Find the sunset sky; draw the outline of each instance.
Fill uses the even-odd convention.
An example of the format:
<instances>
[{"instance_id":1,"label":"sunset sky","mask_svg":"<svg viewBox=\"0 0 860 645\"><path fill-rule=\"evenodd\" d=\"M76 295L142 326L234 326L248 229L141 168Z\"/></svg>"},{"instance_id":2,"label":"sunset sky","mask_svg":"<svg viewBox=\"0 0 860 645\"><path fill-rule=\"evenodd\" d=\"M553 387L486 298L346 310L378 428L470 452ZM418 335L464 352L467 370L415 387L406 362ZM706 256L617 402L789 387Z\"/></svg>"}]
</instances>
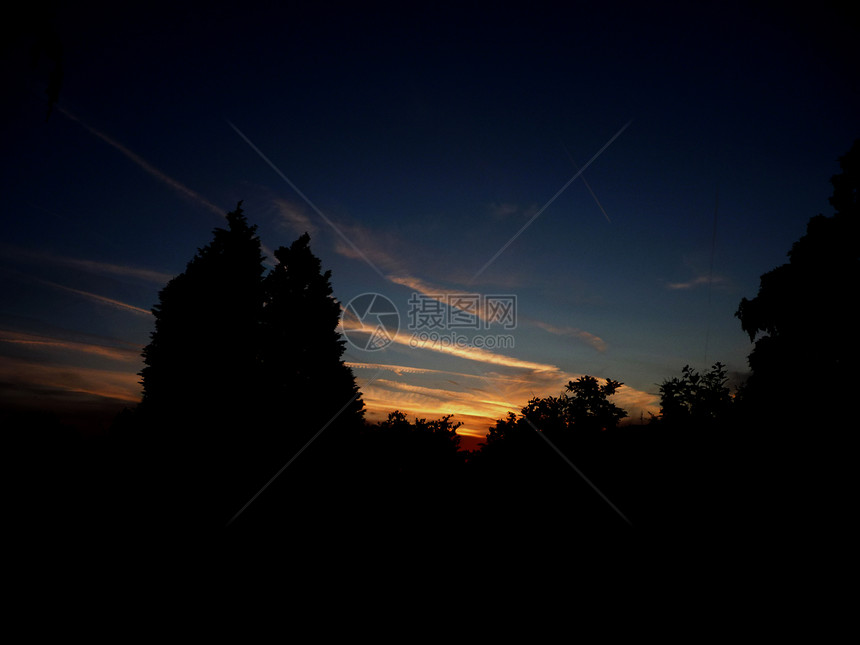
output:
<instances>
[{"instance_id":1,"label":"sunset sky","mask_svg":"<svg viewBox=\"0 0 860 645\"><path fill-rule=\"evenodd\" d=\"M623 381L615 401L636 421L658 410L657 386L689 364L701 371L720 360L736 380L743 378L751 345L734 314L741 298L755 296L760 275L786 261L786 254L814 214L829 214L830 178L860 130L855 26L828 3L816 3L814 15L771 4L572 4L565 10L525 2L519 10L482 6L413 9L271 8L274 3L180 3L72 4L5 25L3 57L2 191L4 224L0 247L0 402L5 406L34 406L76 415L115 411L139 399L140 352L154 326L150 310L165 282L178 273L240 200L268 252L308 231L342 305L365 293L383 295L399 313L399 332L386 346L370 351L349 342L345 356L359 381L371 420L395 409L426 418L454 413L465 436L482 436L489 424L535 397L555 394L580 374ZM515 327L437 329L493 345L456 347L413 342L410 311L449 296L516 297ZM47 121L46 88L54 65L44 45L51 24L62 47L63 78L58 103Z\"/></svg>"}]
</instances>

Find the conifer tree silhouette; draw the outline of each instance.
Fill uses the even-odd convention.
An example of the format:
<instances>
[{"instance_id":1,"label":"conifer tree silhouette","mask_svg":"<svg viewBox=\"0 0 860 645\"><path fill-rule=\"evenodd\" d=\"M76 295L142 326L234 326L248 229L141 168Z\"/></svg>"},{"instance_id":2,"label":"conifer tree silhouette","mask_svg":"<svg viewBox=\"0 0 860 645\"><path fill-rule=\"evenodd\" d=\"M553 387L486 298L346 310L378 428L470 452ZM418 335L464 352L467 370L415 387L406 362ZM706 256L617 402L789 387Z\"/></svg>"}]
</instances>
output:
<instances>
[{"instance_id":1,"label":"conifer tree silhouette","mask_svg":"<svg viewBox=\"0 0 860 645\"><path fill-rule=\"evenodd\" d=\"M358 435L363 422L363 403L352 371L341 359L345 345L338 332L340 305L332 294L331 271L322 272L320 260L311 252L309 235L304 234L290 246L276 249L277 265L266 275L256 226L249 225L240 203L227 217L227 228L215 228L212 241L198 251L183 273L171 280L159 294L159 302L153 309L156 327L144 352L143 397L135 416L139 428L149 436L150 475L160 490L159 503L172 510L171 520L190 523L196 527L222 527L288 464L301 455L303 466L291 469L290 484L296 485L295 470L305 475L335 460L324 448L343 447L343 441ZM282 511L284 486L274 488L265 507L269 513ZM302 454L311 443L316 444L312 455Z\"/></svg>"},{"instance_id":2,"label":"conifer tree silhouette","mask_svg":"<svg viewBox=\"0 0 860 645\"><path fill-rule=\"evenodd\" d=\"M198 251L181 274L172 279L159 293L159 303L152 308L156 326L143 353L145 366L142 370L143 397L138 409L143 432L147 434L152 482L161 508L152 509L168 522L197 526L214 525L237 503L236 498L248 493L243 485L253 433L260 428L253 418L258 405L258 382L259 323L262 309L263 254L255 226L249 226L240 204L226 216L228 228L215 228L212 241Z\"/></svg>"},{"instance_id":3,"label":"conifer tree silhouette","mask_svg":"<svg viewBox=\"0 0 860 645\"><path fill-rule=\"evenodd\" d=\"M153 307L155 329L143 354L145 366L141 372L143 389L142 409L154 415L176 418L187 413L221 418L245 412L255 385L259 321L262 309L262 292L261 277L264 271L260 241L256 234L256 226L249 226L239 202L235 211L227 214L228 229L216 228L211 243L198 250L184 272L171 280L159 294L159 303Z\"/></svg>"},{"instance_id":4,"label":"conifer tree silhouette","mask_svg":"<svg viewBox=\"0 0 860 645\"><path fill-rule=\"evenodd\" d=\"M335 487L342 475L336 462L348 452L348 442L356 440L364 422L364 405L352 371L342 360L345 344L338 331L341 307L333 295L330 270L322 271L321 262L310 250L310 236L306 232L288 247L282 246L273 253L279 262L263 280L263 304L260 331L260 390L266 425L274 430L264 452L271 456L264 470L271 474L290 460L296 459L289 476L298 471L304 474L314 471L315 486L322 486L322 478Z\"/></svg>"},{"instance_id":5,"label":"conifer tree silhouette","mask_svg":"<svg viewBox=\"0 0 860 645\"><path fill-rule=\"evenodd\" d=\"M340 319L340 305L332 295L331 270L322 271L321 262L310 250L310 237L306 232L289 247L281 247L274 252L278 263L263 280L264 302L261 321L261 371L267 400L281 412L288 410L293 424L308 424L305 432L315 432L328 422L339 428L350 426L354 428L363 423L363 405L352 371L342 360L345 344L337 330ZM297 439L310 439L299 432Z\"/></svg>"}]
</instances>

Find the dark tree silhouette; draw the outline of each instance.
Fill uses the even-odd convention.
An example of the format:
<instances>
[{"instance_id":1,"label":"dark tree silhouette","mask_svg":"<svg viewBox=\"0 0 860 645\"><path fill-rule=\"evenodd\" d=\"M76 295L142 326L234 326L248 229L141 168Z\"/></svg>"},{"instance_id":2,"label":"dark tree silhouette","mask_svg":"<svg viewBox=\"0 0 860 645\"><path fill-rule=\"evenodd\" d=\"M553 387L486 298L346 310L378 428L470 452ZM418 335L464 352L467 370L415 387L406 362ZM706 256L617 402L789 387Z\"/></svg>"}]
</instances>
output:
<instances>
[{"instance_id":1,"label":"dark tree silhouette","mask_svg":"<svg viewBox=\"0 0 860 645\"><path fill-rule=\"evenodd\" d=\"M511 412L492 427L480 448L470 459L470 477L479 490L487 491L482 498L481 523L498 527L512 535L521 535L524 530L588 532L593 535L605 530L614 531L626 526L626 521L606 499L604 492L629 507L629 494L623 490L629 482L630 469L626 467L627 459L617 449L620 437L612 431L626 415L625 411L608 400L623 384L608 378L602 385L595 377L584 376L568 383L559 395L531 399L517 415Z\"/></svg>"},{"instance_id":2,"label":"dark tree silhouette","mask_svg":"<svg viewBox=\"0 0 860 645\"><path fill-rule=\"evenodd\" d=\"M831 179L833 194L829 201L836 211L832 216L817 215L809 220L806 234L795 243L788 254L789 262L761 276L758 294L752 300L742 299L736 314L754 346L748 358L752 373L742 393L750 414L754 409L761 422L766 418L774 425L787 423L828 424L843 422L846 417L845 402L838 400L840 392L848 394L855 385L860 345L850 323L856 316L853 296L860 281L860 264L858 188L860 184L860 141L856 141L849 152L840 159L842 172Z\"/></svg>"},{"instance_id":3,"label":"dark tree silhouette","mask_svg":"<svg viewBox=\"0 0 860 645\"><path fill-rule=\"evenodd\" d=\"M262 292L263 257L255 226L249 226L240 204L226 216L228 227L214 229L212 242L198 250L182 274L175 277L160 291L158 303L152 308L156 326L143 353L145 366L142 371L143 398L136 412L141 445L149 469L147 484L154 492L153 521L195 526L218 522L237 501L236 497L249 494L242 482L246 473L252 433L261 428L254 416L259 404L259 323L262 311Z\"/></svg>"},{"instance_id":4,"label":"dark tree silhouette","mask_svg":"<svg viewBox=\"0 0 860 645\"><path fill-rule=\"evenodd\" d=\"M459 452L460 438L456 431L462 423L452 421L452 414L433 420L417 418L411 423L403 412L396 410L388 414L387 419L367 429L366 435L370 454L375 456L376 463L372 468L402 482L408 480L417 481L451 475L463 462L463 453Z\"/></svg>"},{"instance_id":5,"label":"dark tree silhouette","mask_svg":"<svg viewBox=\"0 0 860 645\"><path fill-rule=\"evenodd\" d=\"M512 412L503 420L498 420L488 433L487 443L492 444L505 439L524 437L529 429L546 433L549 437L562 437L572 434L582 436L616 428L620 420L627 416L627 412L608 400L623 384L608 378L602 386L595 377L585 375L574 381L569 381L561 395L532 399L522 408L519 419Z\"/></svg>"},{"instance_id":6,"label":"dark tree silhouette","mask_svg":"<svg viewBox=\"0 0 860 645\"><path fill-rule=\"evenodd\" d=\"M600 385L597 379L586 375L568 383L564 389L570 394L565 396L566 417L570 426L579 431L593 432L614 429L622 418L627 417L627 412L609 401L608 397L613 396L623 384L607 378L605 384Z\"/></svg>"},{"instance_id":7,"label":"dark tree silhouette","mask_svg":"<svg viewBox=\"0 0 860 645\"><path fill-rule=\"evenodd\" d=\"M331 271L321 271L321 262L310 250L310 237L306 232L289 247L281 247L274 252L278 262L263 282L265 299L262 313L260 357L264 397L277 418L289 413L291 423L304 429L293 438L304 443L327 422L326 437L331 437L344 430L357 431L363 423L363 403L352 371L342 360L345 344L337 330L340 318L340 303L332 296Z\"/></svg>"},{"instance_id":8,"label":"dark tree silhouette","mask_svg":"<svg viewBox=\"0 0 860 645\"><path fill-rule=\"evenodd\" d=\"M661 405L660 415L657 420L661 426L672 428L683 428L695 430L708 430L723 426L730 421L733 401L727 382L725 366L718 362L712 366L710 371L704 374L700 374L688 365L683 368L681 378L674 377L666 380L660 385Z\"/></svg>"},{"instance_id":9,"label":"dark tree silhouette","mask_svg":"<svg viewBox=\"0 0 860 645\"><path fill-rule=\"evenodd\" d=\"M198 250L184 272L171 280L159 293L159 303L153 307L155 329L143 354L145 366L141 372L143 389L141 409L152 415L173 418L187 414L210 416L214 418L246 414L258 385L257 363L263 292L261 278L264 271L260 241L256 234L256 226L249 226L239 203L236 210L227 215L228 228L215 228L212 243Z\"/></svg>"},{"instance_id":10,"label":"dark tree silhouette","mask_svg":"<svg viewBox=\"0 0 860 645\"><path fill-rule=\"evenodd\" d=\"M461 424L452 420L452 415L445 415L437 419L414 418L411 422L403 412L395 410L383 421L366 426L359 449L351 456L355 467L350 474L350 487L359 494L353 496L353 507L361 511L356 519L369 533L389 542L394 536L403 536L406 545L415 545L417 538L428 540L432 534L444 539L439 531L462 530L463 497L468 498L469 491L466 485L466 452L459 450L460 438L456 431Z\"/></svg>"},{"instance_id":11,"label":"dark tree silhouette","mask_svg":"<svg viewBox=\"0 0 860 645\"><path fill-rule=\"evenodd\" d=\"M341 360L344 344L337 331L340 307L332 295L329 271L322 273L320 260L311 253L308 234L274 252L279 263L265 276L260 240L242 212L241 203L227 217L227 228L215 228L212 242L199 250L184 272L166 284L153 311L156 327L144 352L143 398L135 413L122 418L127 432L131 426L138 435L136 447L147 466L143 486L156 490L154 514L174 511L168 520L203 527L223 527L290 462L301 459L304 465L291 467L287 481L266 491L267 499L255 503L269 513L284 515L285 489L317 485L306 478L315 469L332 481L335 454L323 454L322 448L343 448L346 441L357 435L363 421L363 403L352 372ZM304 495L309 505L316 497Z\"/></svg>"},{"instance_id":12,"label":"dark tree silhouette","mask_svg":"<svg viewBox=\"0 0 860 645\"><path fill-rule=\"evenodd\" d=\"M743 298L736 314L754 346L748 358L751 374L739 395L740 410L746 426L744 447L746 476L742 481L750 525L762 534L776 532L781 540L795 532L797 526L815 527L828 536L845 534L849 526L839 526L856 488L853 437L851 432L856 425L852 399L856 390L860 346L854 327L856 323L855 295L860 278L860 196L860 139L839 160L842 172L830 178L834 190L829 200L835 211L832 216L817 215L809 220L806 233L790 249L788 262L761 276L758 294L750 300Z\"/></svg>"},{"instance_id":13,"label":"dark tree silhouette","mask_svg":"<svg viewBox=\"0 0 860 645\"><path fill-rule=\"evenodd\" d=\"M270 526L281 524L287 513L295 514L297 502L310 514L329 513L355 466L352 455L364 425L364 404L352 371L342 360L345 344L338 331L341 307L333 295L330 270L323 272L321 262L310 250L310 236L306 232L288 247L280 247L274 253L278 263L263 280L263 304L260 325L259 371L262 423L268 430L258 444L254 466L257 476L251 479L257 488L265 484L289 462L289 467L255 504L252 514ZM292 493L300 490L301 499L297 501Z\"/></svg>"}]
</instances>

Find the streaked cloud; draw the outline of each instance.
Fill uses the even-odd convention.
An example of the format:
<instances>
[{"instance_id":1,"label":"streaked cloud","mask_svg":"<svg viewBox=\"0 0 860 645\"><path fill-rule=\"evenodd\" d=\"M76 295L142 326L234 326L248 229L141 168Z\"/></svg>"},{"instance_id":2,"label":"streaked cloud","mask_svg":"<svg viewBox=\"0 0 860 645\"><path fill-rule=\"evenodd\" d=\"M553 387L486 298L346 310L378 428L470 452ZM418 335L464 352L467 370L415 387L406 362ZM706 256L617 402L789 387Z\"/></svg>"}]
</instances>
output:
<instances>
[{"instance_id":1,"label":"streaked cloud","mask_svg":"<svg viewBox=\"0 0 860 645\"><path fill-rule=\"evenodd\" d=\"M278 223L296 235L301 235L306 232L313 236L317 231L317 227L302 206L282 198L275 198L273 202L276 208Z\"/></svg>"},{"instance_id":2,"label":"streaked cloud","mask_svg":"<svg viewBox=\"0 0 860 645\"><path fill-rule=\"evenodd\" d=\"M0 330L0 343L27 348L50 350L60 350L86 354L126 362L136 362L140 360L140 348L133 346L120 347L83 342L60 338L8 330Z\"/></svg>"},{"instance_id":3,"label":"streaked cloud","mask_svg":"<svg viewBox=\"0 0 860 645\"><path fill-rule=\"evenodd\" d=\"M687 290L702 286L706 286L716 284L720 284L725 282L724 278L717 276L713 276L701 275L691 280L684 282L667 283L666 288L673 290Z\"/></svg>"},{"instance_id":4,"label":"streaked cloud","mask_svg":"<svg viewBox=\"0 0 860 645\"><path fill-rule=\"evenodd\" d=\"M360 225L341 227L354 244L349 246L338 239L335 248L336 252L348 258L367 261L375 265L379 273L390 283L407 288L418 294L448 306L456 306L457 300L448 296L475 295L475 290L456 286L443 286L417 276L409 269L408 262L389 250L406 247L392 233L377 234ZM468 300L461 300L462 304L461 310L482 320L486 318L480 307L476 309L472 308ZM355 248L360 248L363 254L356 253Z\"/></svg>"},{"instance_id":5,"label":"streaked cloud","mask_svg":"<svg viewBox=\"0 0 860 645\"><path fill-rule=\"evenodd\" d=\"M507 366L500 370L476 372L426 369L386 364L354 362L350 364L361 384L363 372L373 370L375 375L381 370L388 371L397 378L375 378L369 384L361 386L369 421L384 419L389 412L398 409L409 415L438 418L444 414L454 414L454 420L464 422L461 434L482 438L488 429L510 412L517 414L531 398L560 395L569 381L578 379L582 374L567 373L559 369L537 371ZM635 389L625 385L621 387L612 400L628 412L628 421L638 422L641 416L647 418L649 412L656 413L659 408L655 394Z\"/></svg>"},{"instance_id":6,"label":"streaked cloud","mask_svg":"<svg viewBox=\"0 0 860 645\"><path fill-rule=\"evenodd\" d=\"M389 339L394 343L420 351L431 351L461 358L465 360L491 364L501 366L531 370L537 372L553 372L558 373L559 369L553 365L526 360L491 351L480 347L451 345L431 342L414 345L412 337L405 334L400 333ZM357 321L352 325L352 317L346 317L341 320L342 330L349 332L358 332L371 333L372 331Z\"/></svg>"},{"instance_id":7,"label":"streaked cloud","mask_svg":"<svg viewBox=\"0 0 860 645\"><path fill-rule=\"evenodd\" d=\"M38 390L47 396L67 393L84 394L131 403L138 402L140 398L141 387L138 382L140 378L131 370L108 370L66 365L37 363L29 360L5 357L0 363L0 382L13 384L20 390Z\"/></svg>"},{"instance_id":8,"label":"streaked cloud","mask_svg":"<svg viewBox=\"0 0 860 645\"><path fill-rule=\"evenodd\" d=\"M441 354L466 361L447 370L426 368L381 362L349 362L359 381L369 420L382 420L395 408L411 416L438 418L445 414L454 414L454 420L464 422L459 434L482 438L491 426L510 412L517 413L532 398L560 394L568 381L577 379L582 374L571 374L552 364L527 360L479 347L426 343L414 347L411 334L401 332L390 340L399 348L409 348L417 352L416 360L422 360L421 353ZM338 239L335 249L341 256L373 263L380 274L389 282L448 305L447 295L464 291L462 287L443 286L416 275L410 268L415 259L399 256L398 249L408 248L390 230L379 234L361 225L339 226L351 243ZM607 350L607 343L597 335L574 327L564 327L536 321L537 326L552 334L569 338L603 352ZM654 402L654 395L624 386L614 400L635 419ZM343 331L373 333L357 320L345 315L341 322ZM501 217L515 216L522 211L513 204L499 204L494 216ZM364 378L370 369L375 375L381 370L390 372L391 378Z\"/></svg>"},{"instance_id":9,"label":"streaked cloud","mask_svg":"<svg viewBox=\"0 0 860 645\"><path fill-rule=\"evenodd\" d=\"M345 363L349 368L364 369L374 369L380 371L390 371L398 375L413 374L453 375L460 374L449 370L442 370L426 368L379 363L357 362L346 361Z\"/></svg>"},{"instance_id":10,"label":"streaked cloud","mask_svg":"<svg viewBox=\"0 0 860 645\"><path fill-rule=\"evenodd\" d=\"M472 297L479 295L472 291L453 288L448 288L432 284L422 279L409 275L388 275L388 279L394 283L408 288L423 297L440 303L446 307L464 312L472 318L482 321L487 321L486 311Z\"/></svg>"},{"instance_id":11,"label":"streaked cloud","mask_svg":"<svg viewBox=\"0 0 860 645\"><path fill-rule=\"evenodd\" d=\"M504 417L510 407L503 402L484 400L472 393L459 392L443 388L416 385L396 380L377 379L369 385L362 388L362 395L368 409L370 421L384 419L390 411L399 410L408 415L430 418L437 418L451 413L455 420L465 424L457 433L477 437L485 436L487 429L494 423L495 419Z\"/></svg>"},{"instance_id":12,"label":"streaked cloud","mask_svg":"<svg viewBox=\"0 0 860 645\"><path fill-rule=\"evenodd\" d=\"M53 261L63 266L71 267L94 273L119 277L130 277L157 284L165 284L175 276L169 273L145 268L73 258L54 257Z\"/></svg>"},{"instance_id":13,"label":"streaked cloud","mask_svg":"<svg viewBox=\"0 0 860 645\"><path fill-rule=\"evenodd\" d=\"M381 275L387 278L387 274L400 275L409 273L407 264L390 249L403 248L402 242L390 231L374 231L362 225L353 223L339 223L335 226L341 234L335 241L335 252L347 258L361 260L369 264Z\"/></svg>"},{"instance_id":14,"label":"streaked cloud","mask_svg":"<svg viewBox=\"0 0 860 645\"><path fill-rule=\"evenodd\" d=\"M430 283L426 281L406 274L400 275L389 275L388 279L392 282L399 285L408 287L414 291L441 301L445 302L445 294L450 292L451 290Z\"/></svg>"},{"instance_id":15,"label":"streaked cloud","mask_svg":"<svg viewBox=\"0 0 860 645\"><path fill-rule=\"evenodd\" d=\"M96 294L82 290L70 287L46 280L34 278L37 281L48 286L74 294L90 301L122 311L126 311L139 315L151 316L151 311L121 301Z\"/></svg>"},{"instance_id":16,"label":"streaked cloud","mask_svg":"<svg viewBox=\"0 0 860 645\"><path fill-rule=\"evenodd\" d=\"M95 274L123 278L132 278L157 284L164 284L174 277L172 274L143 267L131 266L86 259L67 257L52 253L16 248L6 245L1 245L0 252L4 256L13 260L42 264L46 264L75 269Z\"/></svg>"},{"instance_id":17,"label":"streaked cloud","mask_svg":"<svg viewBox=\"0 0 860 645\"><path fill-rule=\"evenodd\" d=\"M542 321L532 320L531 323L540 328L552 334L572 338L592 346L596 350L601 353L607 351L607 344L603 339L589 332L577 328L566 326L556 326Z\"/></svg>"},{"instance_id":18,"label":"streaked cloud","mask_svg":"<svg viewBox=\"0 0 860 645\"><path fill-rule=\"evenodd\" d=\"M422 231L413 232L405 239L390 228L383 231L374 230L360 224L339 224L337 226L343 237L349 239L349 245L339 238L335 242L335 251L344 257L369 263L382 278L393 283L416 287L416 291L426 294L451 293L473 293L482 280L477 280L469 268L472 264L473 257L461 257L455 262L448 261L438 249L422 247L414 242L415 236L420 236ZM499 288L510 289L524 286L523 277L511 272L495 276L488 282L496 292ZM418 274L438 276L444 276L443 283L449 286L431 283Z\"/></svg>"},{"instance_id":19,"label":"streaked cloud","mask_svg":"<svg viewBox=\"0 0 860 645\"><path fill-rule=\"evenodd\" d=\"M505 417L508 411L518 411L522 404L506 397L503 392L511 390L511 385L522 387L523 383L516 375L488 374L487 375L369 363L350 363L359 381L363 381L362 374L371 371L377 375L380 369L389 371L395 378L375 378L361 385L362 394L367 410L367 418L372 422L385 419L389 411L398 410L408 415L426 418L437 418L452 413L455 420L464 424L457 432L462 435L482 438L497 419ZM454 377L440 379L440 376Z\"/></svg>"},{"instance_id":20,"label":"streaked cloud","mask_svg":"<svg viewBox=\"0 0 860 645\"><path fill-rule=\"evenodd\" d=\"M520 207L516 204L508 202L503 202L499 203L493 202L489 207L490 214L493 218L500 219L505 219L515 215L520 212Z\"/></svg>"}]
</instances>

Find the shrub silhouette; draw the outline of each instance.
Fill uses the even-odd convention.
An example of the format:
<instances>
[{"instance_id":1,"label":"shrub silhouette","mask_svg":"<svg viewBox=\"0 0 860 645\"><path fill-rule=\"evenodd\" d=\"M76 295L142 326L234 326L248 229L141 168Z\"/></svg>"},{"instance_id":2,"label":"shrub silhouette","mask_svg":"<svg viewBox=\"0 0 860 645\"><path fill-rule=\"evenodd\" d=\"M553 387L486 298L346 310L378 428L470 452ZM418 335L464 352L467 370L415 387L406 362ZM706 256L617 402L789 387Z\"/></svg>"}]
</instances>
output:
<instances>
[{"instance_id":1,"label":"shrub silhouette","mask_svg":"<svg viewBox=\"0 0 860 645\"><path fill-rule=\"evenodd\" d=\"M661 402L660 417L656 420L660 425L670 428L683 428L701 430L709 430L724 426L730 421L733 401L727 382L725 366L717 361L709 371L701 375L688 365L683 367L681 378L674 377L666 380L659 387Z\"/></svg>"},{"instance_id":2,"label":"shrub silhouette","mask_svg":"<svg viewBox=\"0 0 860 645\"><path fill-rule=\"evenodd\" d=\"M618 422L628 414L608 400L623 384L608 378L602 386L596 378L587 375L568 383L560 395L531 399L516 416L513 411L490 428L486 440L470 461L472 481L478 481L481 488L493 491L493 496L483 498L484 512L491 515L489 522L506 522L505 517L519 518L545 530L557 530L564 526L588 525L592 531L598 527L616 529L626 522L603 497L601 491L611 489L617 494L620 486L627 483L629 473L623 471L623 458L610 463L609 457L619 444L615 436Z\"/></svg>"},{"instance_id":3,"label":"shrub silhouette","mask_svg":"<svg viewBox=\"0 0 860 645\"><path fill-rule=\"evenodd\" d=\"M492 445L506 439L515 440L527 433L528 429L545 433L554 439L563 439L570 436L582 437L606 430L611 430L617 427L619 421L627 416L627 412L608 400L623 384L608 378L602 386L595 377L585 375L574 381L569 381L561 395L541 398L534 397L521 410L519 418L511 412L504 420L497 420L496 425L490 429L487 438L487 445Z\"/></svg>"}]
</instances>

